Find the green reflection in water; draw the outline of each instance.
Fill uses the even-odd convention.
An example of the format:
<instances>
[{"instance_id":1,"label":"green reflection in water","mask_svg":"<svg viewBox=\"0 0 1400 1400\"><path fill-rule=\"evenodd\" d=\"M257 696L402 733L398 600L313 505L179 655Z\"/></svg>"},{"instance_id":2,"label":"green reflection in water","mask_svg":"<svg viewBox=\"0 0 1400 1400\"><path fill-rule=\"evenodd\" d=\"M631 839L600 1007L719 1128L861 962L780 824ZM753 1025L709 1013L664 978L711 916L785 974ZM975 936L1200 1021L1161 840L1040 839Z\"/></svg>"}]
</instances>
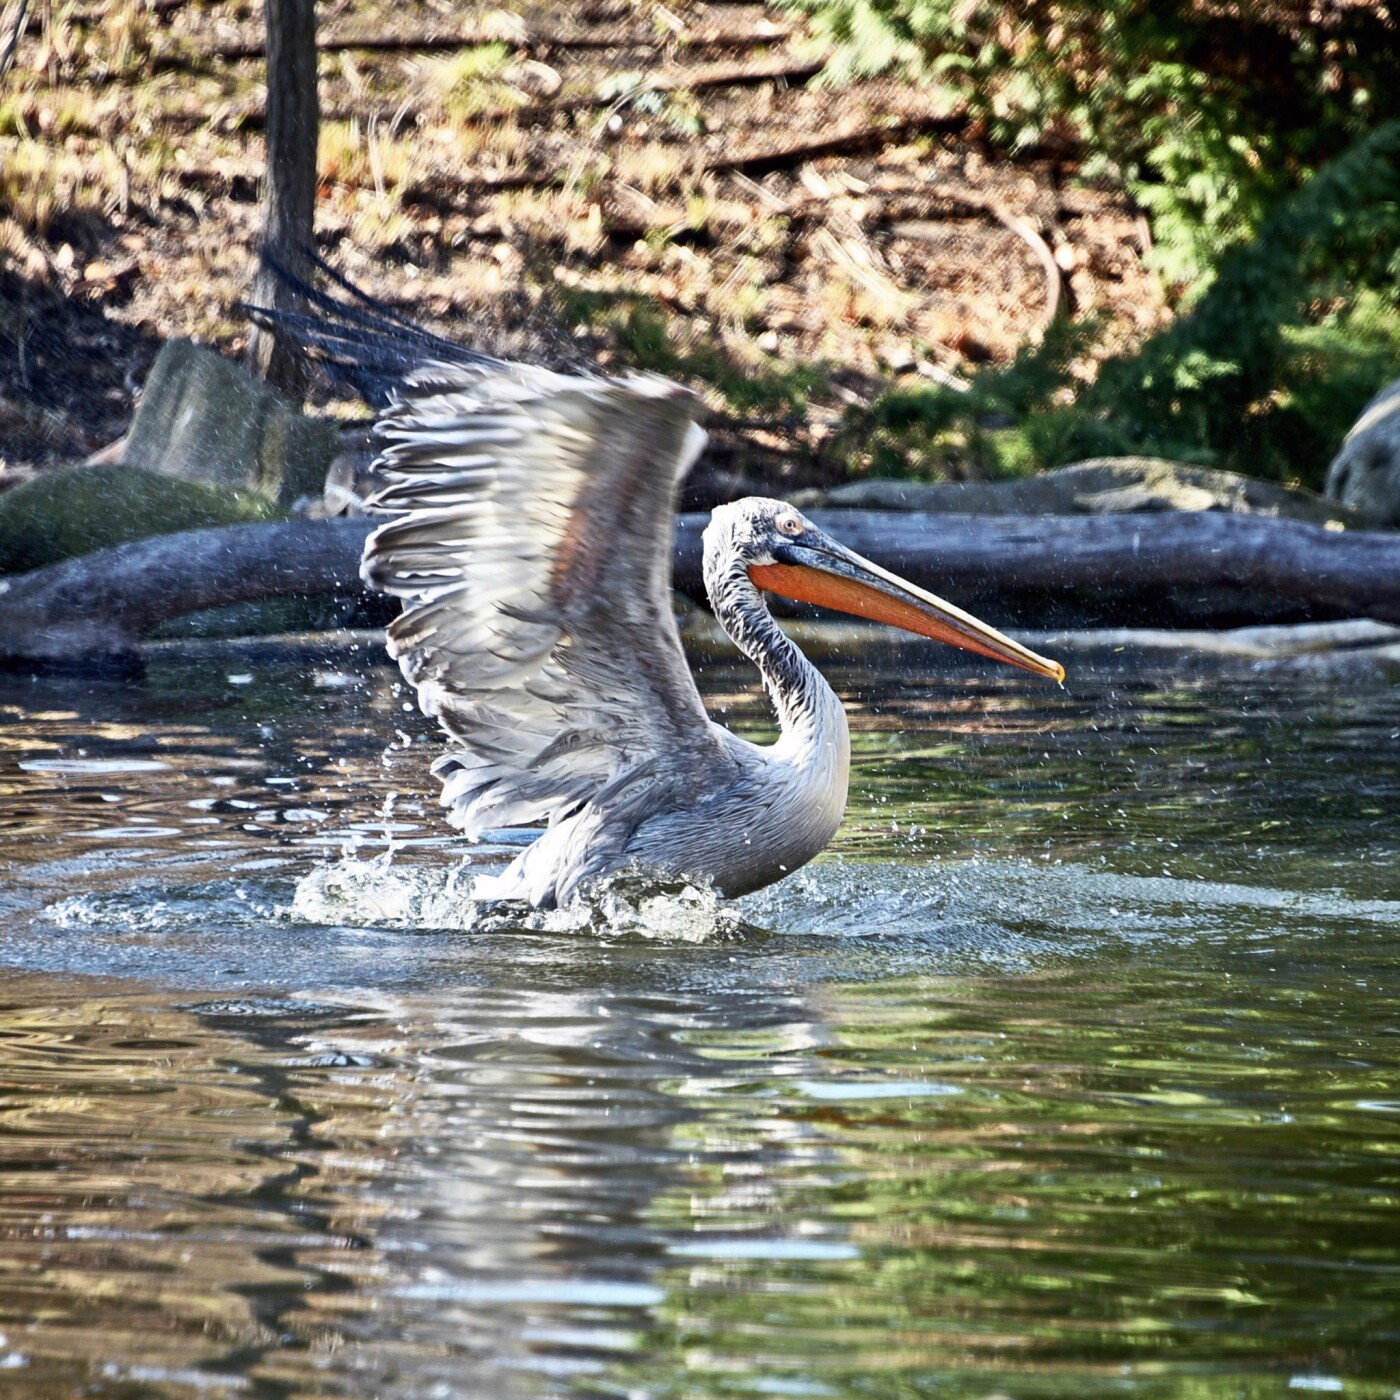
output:
<instances>
[{"instance_id":1,"label":"green reflection in water","mask_svg":"<svg viewBox=\"0 0 1400 1400\"><path fill-rule=\"evenodd\" d=\"M662 1381L651 1367L616 1378L658 1396L793 1394L856 1396L1262 1396L1315 1389L1389 1398L1400 1363L1400 1159L1394 1012L1366 989L1400 970L1393 951L1365 977L1315 983L1309 969L1255 968L1230 955L1199 964L1200 949L1144 968L1127 956L1096 957L1091 967L1030 978L912 978L822 988L820 1016L828 1031L820 1085L781 1079L729 1083L744 1108L689 1125L692 1148L740 1157L739 1170L718 1169L657 1203L655 1216L688 1245L666 1276L665 1335L671 1366ZM699 1036L720 1070L735 1048L727 1036Z\"/></svg>"}]
</instances>

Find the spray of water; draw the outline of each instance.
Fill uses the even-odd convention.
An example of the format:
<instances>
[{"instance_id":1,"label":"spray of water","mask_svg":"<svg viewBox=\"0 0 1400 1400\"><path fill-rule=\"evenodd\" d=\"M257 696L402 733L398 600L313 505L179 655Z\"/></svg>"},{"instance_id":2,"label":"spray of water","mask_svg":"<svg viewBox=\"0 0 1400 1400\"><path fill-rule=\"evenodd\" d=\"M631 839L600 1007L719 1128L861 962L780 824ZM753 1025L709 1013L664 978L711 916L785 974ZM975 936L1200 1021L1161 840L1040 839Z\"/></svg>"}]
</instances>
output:
<instances>
[{"instance_id":1,"label":"spray of water","mask_svg":"<svg viewBox=\"0 0 1400 1400\"><path fill-rule=\"evenodd\" d=\"M388 850L367 861L345 854L338 860L318 867L299 880L286 916L303 923L367 925L474 932L513 930L582 934L594 937L697 943L736 936L747 927L739 909L721 899L707 882L680 880L633 868L591 882L563 907L543 912L516 903L479 900L472 891L479 869L462 863L447 868L406 864Z\"/></svg>"}]
</instances>

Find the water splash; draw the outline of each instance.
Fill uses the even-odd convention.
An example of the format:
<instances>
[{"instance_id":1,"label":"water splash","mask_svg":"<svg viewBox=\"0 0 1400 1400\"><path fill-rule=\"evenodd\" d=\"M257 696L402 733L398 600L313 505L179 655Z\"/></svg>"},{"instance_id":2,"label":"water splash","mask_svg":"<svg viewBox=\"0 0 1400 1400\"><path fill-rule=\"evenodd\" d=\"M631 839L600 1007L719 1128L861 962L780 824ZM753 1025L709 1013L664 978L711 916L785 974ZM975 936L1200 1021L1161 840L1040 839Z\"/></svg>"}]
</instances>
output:
<instances>
[{"instance_id":1,"label":"water splash","mask_svg":"<svg viewBox=\"0 0 1400 1400\"><path fill-rule=\"evenodd\" d=\"M476 874L466 863L445 868L396 864L391 850L364 861L347 853L334 862L316 867L298 881L291 905L282 913L297 922L324 925L352 924L469 932L479 926L479 905L470 897L470 885Z\"/></svg>"},{"instance_id":2,"label":"water splash","mask_svg":"<svg viewBox=\"0 0 1400 1400\"><path fill-rule=\"evenodd\" d=\"M480 900L472 893L480 868L464 862L449 867L412 865L387 852L365 861L347 854L335 862L317 867L299 881L285 916L304 923L339 925L345 924L477 933L515 931L586 935L597 938L699 943L736 936L748 926L739 909L723 900L707 882L679 880L634 868L594 881L561 908L542 912L516 902Z\"/></svg>"},{"instance_id":3,"label":"water splash","mask_svg":"<svg viewBox=\"0 0 1400 1400\"><path fill-rule=\"evenodd\" d=\"M65 932L85 932L98 929L111 936L135 935L154 942L167 935L206 931L214 920L224 929L261 928L276 913L267 889L251 883L220 881L182 890L171 890L159 898L144 884L127 890L69 896L45 906L44 917L53 927Z\"/></svg>"},{"instance_id":4,"label":"water splash","mask_svg":"<svg viewBox=\"0 0 1400 1400\"><path fill-rule=\"evenodd\" d=\"M736 937L749 928L737 906L724 900L708 881L679 879L633 867L592 882L560 909L532 915L533 926L549 932L579 932L610 938L639 938L667 942L702 943Z\"/></svg>"}]
</instances>

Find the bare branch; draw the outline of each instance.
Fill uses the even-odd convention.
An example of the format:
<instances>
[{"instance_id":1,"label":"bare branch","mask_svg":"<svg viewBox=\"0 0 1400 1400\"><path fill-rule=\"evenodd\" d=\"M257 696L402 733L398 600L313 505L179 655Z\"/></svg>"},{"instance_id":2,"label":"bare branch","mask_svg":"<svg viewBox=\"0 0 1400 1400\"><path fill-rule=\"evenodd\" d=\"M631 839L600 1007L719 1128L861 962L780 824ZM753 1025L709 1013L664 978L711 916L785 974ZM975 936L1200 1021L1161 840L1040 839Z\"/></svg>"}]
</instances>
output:
<instances>
[{"instance_id":1,"label":"bare branch","mask_svg":"<svg viewBox=\"0 0 1400 1400\"><path fill-rule=\"evenodd\" d=\"M13 0L12 4L7 7L6 16L1 27L5 36L0 42L0 82L3 82L13 64L24 28L28 6L28 0Z\"/></svg>"}]
</instances>

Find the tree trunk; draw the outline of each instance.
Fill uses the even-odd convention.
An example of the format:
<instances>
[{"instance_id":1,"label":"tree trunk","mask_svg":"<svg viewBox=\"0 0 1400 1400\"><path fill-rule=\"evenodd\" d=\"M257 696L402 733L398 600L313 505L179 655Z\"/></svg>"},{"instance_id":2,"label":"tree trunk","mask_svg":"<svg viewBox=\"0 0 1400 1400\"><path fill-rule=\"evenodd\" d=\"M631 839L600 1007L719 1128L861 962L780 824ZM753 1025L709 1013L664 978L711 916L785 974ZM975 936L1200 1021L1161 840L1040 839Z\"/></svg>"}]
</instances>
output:
<instances>
[{"instance_id":1,"label":"tree trunk","mask_svg":"<svg viewBox=\"0 0 1400 1400\"><path fill-rule=\"evenodd\" d=\"M5 14L4 34L0 41L0 82L6 78L13 63L24 28L28 4L28 0L15 0L15 3L8 7Z\"/></svg>"},{"instance_id":2,"label":"tree trunk","mask_svg":"<svg viewBox=\"0 0 1400 1400\"><path fill-rule=\"evenodd\" d=\"M313 245L319 121L315 0L265 0L267 43L266 166L263 189L263 247L292 272L305 276L310 272L304 254ZM255 328L249 340L249 366L270 385L299 403L305 391L305 360L295 340L283 331ZM259 270L250 299L254 304L285 310L296 310L294 294L266 267Z\"/></svg>"}]
</instances>

